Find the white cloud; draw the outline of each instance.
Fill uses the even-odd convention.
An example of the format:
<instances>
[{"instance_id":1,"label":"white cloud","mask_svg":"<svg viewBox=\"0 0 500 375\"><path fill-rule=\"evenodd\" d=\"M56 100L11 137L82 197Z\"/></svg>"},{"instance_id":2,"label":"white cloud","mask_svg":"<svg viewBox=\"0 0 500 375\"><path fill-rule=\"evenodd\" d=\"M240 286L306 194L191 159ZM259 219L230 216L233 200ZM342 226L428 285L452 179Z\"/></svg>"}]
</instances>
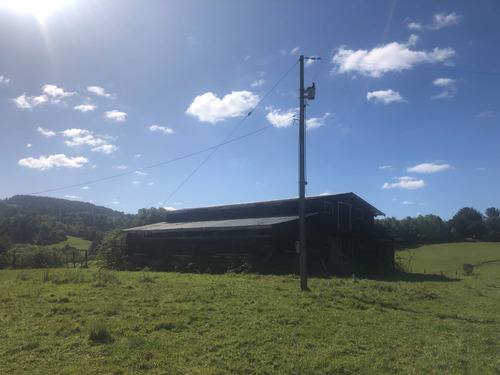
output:
<instances>
[{"instance_id":1,"label":"white cloud","mask_svg":"<svg viewBox=\"0 0 500 375\"><path fill-rule=\"evenodd\" d=\"M82 187L82 190L90 190L90 187L86 186Z\"/></svg>"},{"instance_id":2,"label":"white cloud","mask_svg":"<svg viewBox=\"0 0 500 375\"><path fill-rule=\"evenodd\" d=\"M269 122L274 126L278 128L282 128L291 126L294 122L295 118L297 117L297 113L298 109L290 109L287 111L282 113L281 110L272 110L268 113L266 117Z\"/></svg>"},{"instance_id":3,"label":"white cloud","mask_svg":"<svg viewBox=\"0 0 500 375\"><path fill-rule=\"evenodd\" d=\"M18 108L25 109L31 109L34 107L44 103L47 102L48 98L46 95L36 96L27 96L24 92L22 95L16 98L10 100L15 103Z\"/></svg>"},{"instance_id":4,"label":"white cloud","mask_svg":"<svg viewBox=\"0 0 500 375\"><path fill-rule=\"evenodd\" d=\"M30 148L34 145L30 143L29 143L25 146L28 148Z\"/></svg>"},{"instance_id":5,"label":"white cloud","mask_svg":"<svg viewBox=\"0 0 500 375\"><path fill-rule=\"evenodd\" d=\"M423 26L419 23L411 22L413 23L408 24L408 29L413 30L419 30L423 29Z\"/></svg>"},{"instance_id":6,"label":"white cloud","mask_svg":"<svg viewBox=\"0 0 500 375\"><path fill-rule=\"evenodd\" d=\"M135 154L134 157L137 158L141 158L142 156L142 154L138 153L139 154Z\"/></svg>"},{"instance_id":7,"label":"white cloud","mask_svg":"<svg viewBox=\"0 0 500 375\"><path fill-rule=\"evenodd\" d=\"M53 98L58 102L61 98L63 98L71 96L75 94L74 92L67 92L63 90L65 89L60 88L55 85L45 84L42 89L43 93Z\"/></svg>"},{"instance_id":8,"label":"white cloud","mask_svg":"<svg viewBox=\"0 0 500 375\"><path fill-rule=\"evenodd\" d=\"M56 135L57 134L53 131L47 129L41 128L43 127L39 127L38 126L37 131L46 137L51 137Z\"/></svg>"},{"instance_id":9,"label":"white cloud","mask_svg":"<svg viewBox=\"0 0 500 375\"><path fill-rule=\"evenodd\" d=\"M402 205L411 205L415 202L410 201L406 201L406 200L402 202Z\"/></svg>"},{"instance_id":10,"label":"white cloud","mask_svg":"<svg viewBox=\"0 0 500 375\"><path fill-rule=\"evenodd\" d=\"M163 206L162 208L166 210L167 211L176 211L177 209L173 207L169 206Z\"/></svg>"},{"instance_id":11,"label":"white cloud","mask_svg":"<svg viewBox=\"0 0 500 375\"><path fill-rule=\"evenodd\" d=\"M406 102L406 101L398 92L391 90L393 89L389 89L387 90L382 90L370 92L368 92L366 96L368 101L373 99L376 102L387 104L394 102Z\"/></svg>"},{"instance_id":12,"label":"white cloud","mask_svg":"<svg viewBox=\"0 0 500 375\"><path fill-rule=\"evenodd\" d=\"M104 117L108 119L113 120L119 122L124 122L126 119L127 113L116 110L111 110L113 111L107 111L104 113Z\"/></svg>"},{"instance_id":13,"label":"white cloud","mask_svg":"<svg viewBox=\"0 0 500 375\"><path fill-rule=\"evenodd\" d=\"M434 14L433 17L433 22L428 28L432 30L436 30L452 25L458 24L461 20L462 16L455 13L451 13L447 15L443 13L438 13L440 14Z\"/></svg>"},{"instance_id":14,"label":"white cloud","mask_svg":"<svg viewBox=\"0 0 500 375\"><path fill-rule=\"evenodd\" d=\"M285 49L281 49L279 52L280 54L284 56L289 54L291 55L297 53L300 49L300 47L298 46L290 50L290 52L289 52Z\"/></svg>"},{"instance_id":15,"label":"white cloud","mask_svg":"<svg viewBox=\"0 0 500 375\"><path fill-rule=\"evenodd\" d=\"M86 112L93 111L97 108L97 106L89 104L81 104L83 105L78 105L74 107L74 109L84 113Z\"/></svg>"},{"instance_id":16,"label":"white cloud","mask_svg":"<svg viewBox=\"0 0 500 375\"><path fill-rule=\"evenodd\" d=\"M126 165L120 165L116 167L119 169L120 169L124 170L128 168Z\"/></svg>"},{"instance_id":17,"label":"white cloud","mask_svg":"<svg viewBox=\"0 0 500 375\"><path fill-rule=\"evenodd\" d=\"M476 117L481 118L491 118L496 117L500 115L500 111L496 111L490 110L489 111L485 111L480 113L476 115Z\"/></svg>"},{"instance_id":18,"label":"white cloud","mask_svg":"<svg viewBox=\"0 0 500 375\"><path fill-rule=\"evenodd\" d=\"M433 81L433 85L438 86L445 87L449 87L454 85L456 81L456 80L448 78L438 78Z\"/></svg>"},{"instance_id":19,"label":"white cloud","mask_svg":"<svg viewBox=\"0 0 500 375\"><path fill-rule=\"evenodd\" d=\"M37 159L32 157L20 159L18 162L19 165L26 167L35 169L46 170L55 167L80 168L83 164L88 162L88 159L84 157L68 157L64 154L55 154L47 157L43 156Z\"/></svg>"},{"instance_id":20,"label":"white cloud","mask_svg":"<svg viewBox=\"0 0 500 375\"><path fill-rule=\"evenodd\" d=\"M393 168L393 167L389 165L384 165L386 166L380 166L379 169L384 170L393 170L396 168Z\"/></svg>"},{"instance_id":21,"label":"white cloud","mask_svg":"<svg viewBox=\"0 0 500 375\"><path fill-rule=\"evenodd\" d=\"M63 142L69 147L78 147L86 145L92 147L90 151L97 152L101 152L105 154L111 154L119 148L114 145L106 143L103 139L95 137L92 131L85 129L81 129L71 128L73 129L68 129L61 132L62 136L70 139Z\"/></svg>"},{"instance_id":22,"label":"white cloud","mask_svg":"<svg viewBox=\"0 0 500 375\"><path fill-rule=\"evenodd\" d=\"M65 198L68 199L81 199L81 197L74 195L65 195Z\"/></svg>"},{"instance_id":23,"label":"white cloud","mask_svg":"<svg viewBox=\"0 0 500 375\"><path fill-rule=\"evenodd\" d=\"M419 180L413 177L412 177L404 176L406 177L401 177L397 178L398 182L394 183L387 183L387 182L381 187L384 189L400 188L402 189L413 190L425 187L425 183L423 180Z\"/></svg>"},{"instance_id":24,"label":"white cloud","mask_svg":"<svg viewBox=\"0 0 500 375\"><path fill-rule=\"evenodd\" d=\"M74 92L67 92L60 88L55 85L46 84L42 88L43 94L39 96L28 96L24 93L18 97L10 100L15 103L18 108L25 109L31 109L37 106L45 103L49 101L53 104L61 103L61 99L71 96L75 94Z\"/></svg>"},{"instance_id":25,"label":"white cloud","mask_svg":"<svg viewBox=\"0 0 500 375\"><path fill-rule=\"evenodd\" d=\"M96 152L101 152L105 154L110 154L117 150L118 148L117 146L110 144L104 144L97 147L92 148L91 151Z\"/></svg>"},{"instance_id":26,"label":"white cloud","mask_svg":"<svg viewBox=\"0 0 500 375\"><path fill-rule=\"evenodd\" d=\"M157 125L153 125L149 127L149 130L153 132L157 131L161 132L165 134L173 134L174 132L174 130L168 127L161 126Z\"/></svg>"},{"instance_id":27,"label":"white cloud","mask_svg":"<svg viewBox=\"0 0 500 375\"><path fill-rule=\"evenodd\" d=\"M64 137L71 138L70 140L65 141L65 144L70 147L76 147L84 145L92 146L93 147L98 146L104 143L103 139L95 138L92 132L88 130L84 129L78 129L72 128L74 129L68 129L61 132Z\"/></svg>"},{"instance_id":28,"label":"white cloud","mask_svg":"<svg viewBox=\"0 0 500 375\"><path fill-rule=\"evenodd\" d=\"M140 171L135 171L134 174L138 176L144 176L148 175L147 173Z\"/></svg>"},{"instance_id":29,"label":"white cloud","mask_svg":"<svg viewBox=\"0 0 500 375\"><path fill-rule=\"evenodd\" d=\"M318 128L324 125L325 125L326 118L327 118L332 114L327 112L323 117L319 118L311 118L306 120L306 129L309 130Z\"/></svg>"},{"instance_id":30,"label":"white cloud","mask_svg":"<svg viewBox=\"0 0 500 375\"><path fill-rule=\"evenodd\" d=\"M426 63L440 63L451 64L450 59L455 55L455 51L451 48L435 48L431 51L419 50L412 50L409 48L417 43L419 37L412 35L406 43L399 43L395 42L375 47L371 50L351 50L340 47L337 52L332 58L331 63L335 65L331 72L339 74L352 72L376 78L382 77L385 73L392 72L400 72L404 70L411 69L417 64Z\"/></svg>"},{"instance_id":31,"label":"white cloud","mask_svg":"<svg viewBox=\"0 0 500 375\"><path fill-rule=\"evenodd\" d=\"M408 29L413 30L421 30L425 28L429 30L434 30L432 31L438 30L442 28L457 24L462 20L462 16L455 13L451 13L447 15L443 13L437 13L433 15L433 20L431 24L425 26L420 23L412 22L408 24Z\"/></svg>"},{"instance_id":32,"label":"white cloud","mask_svg":"<svg viewBox=\"0 0 500 375\"><path fill-rule=\"evenodd\" d=\"M260 79L260 80L252 82L250 85L252 87L258 87L262 86L265 82L263 79Z\"/></svg>"},{"instance_id":33,"label":"white cloud","mask_svg":"<svg viewBox=\"0 0 500 375\"><path fill-rule=\"evenodd\" d=\"M441 94L430 97L433 99L450 98L452 98L456 92L456 88L455 86L456 80L448 78L438 78L433 81L433 85L439 87L441 87L445 89Z\"/></svg>"},{"instance_id":34,"label":"white cloud","mask_svg":"<svg viewBox=\"0 0 500 375\"><path fill-rule=\"evenodd\" d=\"M0 84L8 84L10 81L11 80L3 76L0 76Z\"/></svg>"},{"instance_id":35,"label":"white cloud","mask_svg":"<svg viewBox=\"0 0 500 375\"><path fill-rule=\"evenodd\" d=\"M431 99L449 99L454 97L454 93L453 93L449 91L445 91L441 93L440 94L431 96Z\"/></svg>"},{"instance_id":36,"label":"white cloud","mask_svg":"<svg viewBox=\"0 0 500 375\"><path fill-rule=\"evenodd\" d=\"M211 92L206 93L196 97L187 110L186 113L198 118L201 121L213 123L219 122L231 117L238 117L246 114L259 103L259 96L247 91L233 91L232 93L225 96L221 99Z\"/></svg>"},{"instance_id":37,"label":"white cloud","mask_svg":"<svg viewBox=\"0 0 500 375\"><path fill-rule=\"evenodd\" d=\"M413 173L423 173L428 174L440 172L453 168L448 164L424 163L422 164L416 165L417 166L407 168L407 171Z\"/></svg>"},{"instance_id":38,"label":"white cloud","mask_svg":"<svg viewBox=\"0 0 500 375\"><path fill-rule=\"evenodd\" d=\"M105 97L109 98L112 95L105 92L107 91L103 88L98 86L88 86L87 89L88 91L93 93L99 96Z\"/></svg>"}]
</instances>

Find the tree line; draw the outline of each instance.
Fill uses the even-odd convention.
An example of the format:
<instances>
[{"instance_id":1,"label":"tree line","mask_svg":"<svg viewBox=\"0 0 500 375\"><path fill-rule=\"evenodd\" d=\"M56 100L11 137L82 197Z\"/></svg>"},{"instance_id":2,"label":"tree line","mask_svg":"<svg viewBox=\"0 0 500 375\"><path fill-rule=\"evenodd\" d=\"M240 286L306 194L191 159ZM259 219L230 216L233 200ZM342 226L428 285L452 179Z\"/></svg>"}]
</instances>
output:
<instances>
[{"instance_id":1,"label":"tree line","mask_svg":"<svg viewBox=\"0 0 500 375\"><path fill-rule=\"evenodd\" d=\"M0 201L0 258L13 260L0 267L11 266L13 262L19 265L22 263L18 253L14 254L17 249L24 249L25 261L31 264L59 262L66 258L67 251L62 248L58 258L49 254L42 246L62 243L69 235L92 241L91 253L97 249L107 234L117 230L161 222L165 220L165 209L152 207L140 209L137 214L128 214L88 203L71 201L62 199L19 195ZM435 215L429 215L399 219L392 217L376 220L377 227L393 238L400 247L409 247L426 244L475 240L500 241L500 210L491 206L483 214L474 208L466 207L458 211L451 220L445 221ZM6 257L9 249L12 257Z\"/></svg>"},{"instance_id":2,"label":"tree line","mask_svg":"<svg viewBox=\"0 0 500 375\"><path fill-rule=\"evenodd\" d=\"M482 240L487 241L500 241L500 209L493 207L487 208L484 214L474 208L468 207L464 207L457 212L450 220L444 221L438 216L431 214L423 216L413 217L409 217L399 220L393 217L376 220L376 224L395 239L396 243L403 247L414 246L425 244Z\"/></svg>"}]
</instances>

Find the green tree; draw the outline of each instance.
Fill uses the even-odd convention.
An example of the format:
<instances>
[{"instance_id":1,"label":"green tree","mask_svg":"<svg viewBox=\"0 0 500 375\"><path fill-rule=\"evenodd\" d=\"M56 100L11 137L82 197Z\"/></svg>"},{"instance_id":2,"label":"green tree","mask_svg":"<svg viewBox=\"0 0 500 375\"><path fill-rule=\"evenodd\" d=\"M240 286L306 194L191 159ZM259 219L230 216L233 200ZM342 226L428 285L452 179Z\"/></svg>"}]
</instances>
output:
<instances>
[{"instance_id":1,"label":"green tree","mask_svg":"<svg viewBox=\"0 0 500 375\"><path fill-rule=\"evenodd\" d=\"M464 207L457 212L450 221L450 225L456 236L456 239L460 240L464 240L468 238L480 239L484 237L485 233L485 228L482 214L477 210L473 208L469 207Z\"/></svg>"},{"instance_id":2,"label":"green tree","mask_svg":"<svg viewBox=\"0 0 500 375\"><path fill-rule=\"evenodd\" d=\"M106 235L99 245L96 250L98 255L98 258L104 262L105 267L112 269L117 269L124 270L130 268L127 261L126 250L126 234L120 230L114 230Z\"/></svg>"},{"instance_id":3,"label":"green tree","mask_svg":"<svg viewBox=\"0 0 500 375\"><path fill-rule=\"evenodd\" d=\"M485 214L484 224L486 229L488 239L494 241L500 241L500 210L497 208L491 207L486 209Z\"/></svg>"}]
</instances>

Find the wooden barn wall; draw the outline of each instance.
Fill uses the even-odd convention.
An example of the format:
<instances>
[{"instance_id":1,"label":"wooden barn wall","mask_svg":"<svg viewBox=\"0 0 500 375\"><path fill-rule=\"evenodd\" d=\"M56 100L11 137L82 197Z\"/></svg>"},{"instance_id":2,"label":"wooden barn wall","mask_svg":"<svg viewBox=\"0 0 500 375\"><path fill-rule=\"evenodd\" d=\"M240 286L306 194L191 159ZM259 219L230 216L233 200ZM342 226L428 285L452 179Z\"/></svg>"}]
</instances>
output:
<instances>
[{"instance_id":1,"label":"wooden barn wall","mask_svg":"<svg viewBox=\"0 0 500 375\"><path fill-rule=\"evenodd\" d=\"M137 234L132 232L127 235L127 255L131 264L135 267L151 267L158 270L172 270L183 271L189 269L204 272L225 272L231 267L237 267L247 261L255 271L268 271L289 267L293 262L294 239L289 239L289 232L285 230L272 231L267 229L264 230L240 230L173 232Z\"/></svg>"},{"instance_id":2,"label":"wooden barn wall","mask_svg":"<svg viewBox=\"0 0 500 375\"><path fill-rule=\"evenodd\" d=\"M241 266L245 261L251 266L251 270L256 272L293 273L298 272L298 256L295 245L297 240L296 230L292 226L271 230L249 231L197 232L150 234L141 235L129 233L127 237L127 251L131 264L135 267L151 267L157 270L215 272L225 272L231 267ZM387 272L394 269L394 251L392 241L358 237L339 237L316 231L308 231L308 267L311 274L367 274Z\"/></svg>"}]
</instances>

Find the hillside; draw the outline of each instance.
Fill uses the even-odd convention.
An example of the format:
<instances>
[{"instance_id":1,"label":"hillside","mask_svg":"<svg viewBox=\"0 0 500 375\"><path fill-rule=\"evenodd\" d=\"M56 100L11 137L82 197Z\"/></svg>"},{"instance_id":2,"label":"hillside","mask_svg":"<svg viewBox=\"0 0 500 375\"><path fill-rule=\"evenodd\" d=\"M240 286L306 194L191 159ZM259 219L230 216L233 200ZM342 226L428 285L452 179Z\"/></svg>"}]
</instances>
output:
<instances>
[{"instance_id":1,"label":"hillside","mask_svg":"<svg viewBox=\"0 0 500 375\"><path fill-rule=\"evenodd\" d=\"M106 231L124 227L133 220L134 215L126 214L107 208L87 203L54 198L20 195L0 201L0 236L7 235L15 243L53 244L66 240L67 236L73 236L92 241L100 240Z\"/></svg>"}]
</instances>

